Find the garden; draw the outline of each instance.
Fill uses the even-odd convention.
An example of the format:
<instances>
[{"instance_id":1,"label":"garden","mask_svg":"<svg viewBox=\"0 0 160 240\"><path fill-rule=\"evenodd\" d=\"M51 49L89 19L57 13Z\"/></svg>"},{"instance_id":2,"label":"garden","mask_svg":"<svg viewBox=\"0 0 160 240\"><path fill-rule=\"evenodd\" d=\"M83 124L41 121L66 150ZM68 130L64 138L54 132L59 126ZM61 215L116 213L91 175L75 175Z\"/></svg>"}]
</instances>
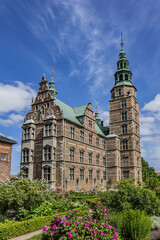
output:
<instances>
[{"instance_id":1,"label":"garden","mask_svg":"<svg viewBox=\"0 0 160 240\"><path fill-rule=\"evenodd\" d=\"M160 239L160 196L159 192L160 188L159 179L144 161L145 167L143 167L143 185L139 181L136 186L133 180L122 180L114 185L114 190L110 190L106 185L106 191L101 191L97 188L95 192L90 191L86 192L66 192L61 189L49 189L45 181L27 179L22 176L8 180L4 182L0 183L0 239L4 240L40 229L42 229L42 233L31 238L33 240L49 240L47 239L64 240L91 239L115 239L122 240L126 239L135 240L143 240L148 239L153 240Z\"/></svg>"}]
</instances>

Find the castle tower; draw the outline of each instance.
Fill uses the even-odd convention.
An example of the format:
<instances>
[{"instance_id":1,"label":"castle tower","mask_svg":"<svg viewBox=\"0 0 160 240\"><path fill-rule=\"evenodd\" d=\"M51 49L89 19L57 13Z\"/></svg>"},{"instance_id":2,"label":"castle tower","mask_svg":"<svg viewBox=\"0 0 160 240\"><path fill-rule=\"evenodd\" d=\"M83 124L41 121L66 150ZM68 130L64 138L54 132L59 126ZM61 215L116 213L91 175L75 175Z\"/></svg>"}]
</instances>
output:
<instances>
[{"instance_id":1,"label":"castle tower","mask_svg":"<svg viewBox=\"0 0 160 240\"><path fill-rule=\"evenodd\" d=\"M121 178L129 178L142 179L141 164L140 139L139 111L139 106L136 95L137 90L132 82L132 74L129 68L129 63L126 57L126 54L123 49L123 40L121 34L121 51L119 55L119 59L117 63L117 70L115 74L115 84L111 92L111 100L109 101L110 127L110 134L117 134L120 138L120 158L121 174Z\"/></svg>"}]
</instances>

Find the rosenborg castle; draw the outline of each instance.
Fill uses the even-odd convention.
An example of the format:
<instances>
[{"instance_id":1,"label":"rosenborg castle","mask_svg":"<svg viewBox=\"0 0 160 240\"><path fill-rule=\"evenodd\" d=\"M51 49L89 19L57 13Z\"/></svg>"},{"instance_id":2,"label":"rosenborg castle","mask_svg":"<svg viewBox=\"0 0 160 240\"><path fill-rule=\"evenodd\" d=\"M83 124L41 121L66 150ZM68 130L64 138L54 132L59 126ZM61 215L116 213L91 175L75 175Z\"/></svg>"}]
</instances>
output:
<instances>
[{"instance_id":1,"label":"rosenborg castle","mask_svg":"<svg viewBox=\"0 0 160 240\"><path fill-rule=\"evenodd\" d=\"M44 74L39 85L39 89L36 98L32 100L31 109L26 116L23 124L21 165L21 169L26 177L33 179L46 179L48 183L51 187L60 187L66 190L73 190L78 191L82 189L86 190L93 189L98 185L102 188L107 184L111 185L115 182L125 178L142 179L140 142L139 107L136 96L136 89L132 83L132 74L129 68L129 63L127 59L122 44L122 47L117 64L117 70L115 74L115 83L111 91L111 98L109 101L109 126L104 126L99 116L98 110L94 113L90 102L84 105L75 107L71 107L58 99L53 80L53 68L52 71L51 80L48 84Z\"/></svg>"}]
</instances>

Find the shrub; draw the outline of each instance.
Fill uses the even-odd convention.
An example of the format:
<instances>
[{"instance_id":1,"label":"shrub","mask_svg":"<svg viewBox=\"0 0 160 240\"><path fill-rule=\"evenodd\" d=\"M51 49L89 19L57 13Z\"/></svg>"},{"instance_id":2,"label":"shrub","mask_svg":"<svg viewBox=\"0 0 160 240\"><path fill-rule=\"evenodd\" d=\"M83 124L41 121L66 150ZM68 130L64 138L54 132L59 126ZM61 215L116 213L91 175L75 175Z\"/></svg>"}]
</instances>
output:
<instances>
[{"instance_id":1,"label":"shrub","mask_svg":"<svg viewBox=\"0 0 160 240\"><path fill-rule=\"evenodd\" d=\"M152 230L155 230L160 229L160 217L154 216L151 217L152 223Z\"/></svg>"},{"instance_id":2,"label":"shrub","mask_svg":"<svg viewBox=\"0 0 160 240\"><path fill-rule=\"evenodd\" d=\"M132 209L138 209L143 210L148 214L156 215L160 215L160 201L156 196L155 192L152 191L148 189L141 188L140 186L136 186L130 181L127 180L123 180L118 183L116 187L116 191L111 191L105 192L101 198L104 203L110 208L117 211L120 211Z\"/></svg>"},{"instance_id":3,"label":"shrub","mask_svg":"<svg viewBox=\"0 0 160 240\"><path fill-rule=\"evenodd\" d=\"M49 227L45 225L42 231L43 231L44 234L42 238L44 240L54 239L55 240L62 240L73 239L71 240L80 239L84 240L89 239L105 239L107 235L107 240L119 239L118 234L115 228L108 224L108 213L105 208L100 204L102 203L98 203L97 206L93 205L93 212L89 212L89 209L85 215L81 216L78 213L78 209L71 213L70 211L67 215L57 215L53 220L50 227Z\"/></svg>"},{"instance_id":4,"label":"shrub","mask_svg":"<svg viewBox=\"0 0 160 240\"><path fill-rule=\"evenodd\" d=\"M139 210L125 210L119 214L115 214L111 216L111 224L114 224L122 237L125 239L136 240L143 240L148 238L152 223L151 218L147 216L148 215L144 212Z\"/></svg>"},{"instance_id":5,"label":"shrub","mask_svg":"<svg viewBox=\"0 0 160 240\"><path fill-rule=\"evenodd\" d=\"M43 202L47 201L51 201L52 199L51 193L47 186L46 182L38 180L31 180L27 178L20 177L18 178L13 178L4 182L0 182L0 213L4 215L5 215L7 211L14 212L14 216L19 220L27 215L29 211L31 211L42 204Z\"/></svg>"}]
</instances>

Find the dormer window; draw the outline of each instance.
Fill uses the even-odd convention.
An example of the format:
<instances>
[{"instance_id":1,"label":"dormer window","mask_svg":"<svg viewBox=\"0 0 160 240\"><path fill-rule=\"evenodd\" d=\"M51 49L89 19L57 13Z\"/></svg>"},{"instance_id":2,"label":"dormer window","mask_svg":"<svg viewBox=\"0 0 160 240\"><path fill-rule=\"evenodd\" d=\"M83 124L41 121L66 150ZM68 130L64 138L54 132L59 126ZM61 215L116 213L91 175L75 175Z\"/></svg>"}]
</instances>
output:
<instances>
[{"instance_id":1,"label":"dormer window","mask_svg":"<svg viewBox=\"0 0 160 240\"><path fill-rule=\"evenodd\" d=\"M89 127L92 128L92 122L93 121L89 120Z\"/></svg>"}]
</instances>

